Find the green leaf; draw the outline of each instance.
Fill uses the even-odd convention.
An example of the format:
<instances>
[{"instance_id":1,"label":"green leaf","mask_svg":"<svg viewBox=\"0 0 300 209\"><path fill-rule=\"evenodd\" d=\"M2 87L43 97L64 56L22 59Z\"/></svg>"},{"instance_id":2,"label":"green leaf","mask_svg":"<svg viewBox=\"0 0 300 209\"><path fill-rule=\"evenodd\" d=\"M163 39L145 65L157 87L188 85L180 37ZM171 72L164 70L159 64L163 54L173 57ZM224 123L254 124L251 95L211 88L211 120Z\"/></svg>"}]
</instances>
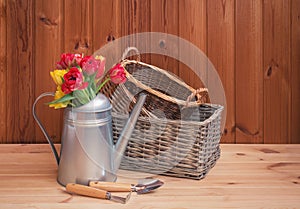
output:
<instances>
[{"instance_id":1,"label":"green leaf","mask_svg":"<svg viewBox=\"0 0 300 209\"><path fill-rule=\"evenodd\" d=\"M51 104L63 103L71 100L75 98L75 97L70 94L67 94L62 97L58 99L51 102L47 103L48 105Z\"/></svg>"}]
</instances>

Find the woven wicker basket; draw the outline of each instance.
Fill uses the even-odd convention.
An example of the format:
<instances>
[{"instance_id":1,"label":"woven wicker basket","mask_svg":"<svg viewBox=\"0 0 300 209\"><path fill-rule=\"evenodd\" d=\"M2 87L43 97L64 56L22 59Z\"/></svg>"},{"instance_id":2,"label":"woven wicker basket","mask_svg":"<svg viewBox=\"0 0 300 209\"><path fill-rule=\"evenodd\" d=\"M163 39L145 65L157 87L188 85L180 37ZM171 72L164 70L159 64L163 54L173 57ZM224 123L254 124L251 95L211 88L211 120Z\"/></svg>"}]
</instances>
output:
<instances>
[{"instance_id":1,"label":"woven wicker basket","mask_svg":"<svg viewBox=\"0 0 300 209\"><path fill-rule=\"evenodd\" d=\"M204 178L208 171L213 167L220 156L220 150L219 145L221 134L220 129L222 106L213 104L204 103L207 98L207 90L203 88L198 90L194 89L173 75L164 70L142 62L133 60L124 60L120 63L126 68L128 81L126 83L118 86L109 83L101 90L110 100L113 106L113 126L114 140L117 140L130 111L134 105L139 93L143 92L148 95L134 131L130 139L121 164L121 168L125 169L187 178L200 179Z\"/></svg>"}]
</instances>

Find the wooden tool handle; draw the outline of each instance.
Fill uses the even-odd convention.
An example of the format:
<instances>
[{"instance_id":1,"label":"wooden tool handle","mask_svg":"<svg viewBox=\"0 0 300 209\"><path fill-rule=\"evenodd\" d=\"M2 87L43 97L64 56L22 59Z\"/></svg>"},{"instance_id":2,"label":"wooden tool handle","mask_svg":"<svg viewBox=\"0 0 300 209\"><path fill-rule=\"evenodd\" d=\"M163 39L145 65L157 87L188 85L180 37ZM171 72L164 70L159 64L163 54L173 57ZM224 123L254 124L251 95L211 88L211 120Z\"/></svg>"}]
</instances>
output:
<instances>
[{"instance_id":1,"label":"wooden tool handle","mask_svg":"<svg viewBox=\"0 0 300 209\"><path fill-rule=\"evenodd\" d=\"M109 192L130 192L131 190L131 184L124 183L106 182L97 181L93 181L89 183L89 186L100 189L102 189Z\"/></svg>"},{"instance_id":2,"label":"wooden tool handle","mask_svg":"<svg viewBox=\"0 0 300 209\"><path fill-rule=\"evenodd\" d=\"M73 183L68 183L66 187L66 191L72 193L80 195L92 197L104 199L107 199L107 191L99 190L101 189L94 188L87 186L82 185Z\"/></svg>"}]
</instances>

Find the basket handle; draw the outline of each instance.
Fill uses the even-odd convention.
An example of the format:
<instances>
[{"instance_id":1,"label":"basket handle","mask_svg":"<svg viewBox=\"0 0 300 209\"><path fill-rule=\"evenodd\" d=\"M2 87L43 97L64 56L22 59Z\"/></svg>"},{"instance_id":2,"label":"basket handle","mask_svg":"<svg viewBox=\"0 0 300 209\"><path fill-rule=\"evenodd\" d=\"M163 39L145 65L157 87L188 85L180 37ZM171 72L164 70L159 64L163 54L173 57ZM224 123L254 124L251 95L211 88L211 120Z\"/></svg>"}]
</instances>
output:
<instances>
[{"instance_id":1,"label":"basket handle","mask_svg":"<svg viewBox=\"0 0 300 209\"><path fill-rule=\"evenodd\" d=\"M135 47L127 47L124 51L122 56L122 60L126 59L126 58L128 55L130 51L135 51L137 56L137 61L140 62L141 60L141 58L139 50Z\"/></svg>"},{"instance_id":2,"label":"basket handle","mask_svg":"<svg viewBox=\"0 0 300 209\"><path fill-rule=\"evenodd\" d=\"M167 76L171 79L179 83L189 89L192 93L186 100L181 100L162 93L151 88L145 85L140 81L135 78L125 69L127 79L131 82L133 83L140 88L161 98L170 102L175 103L176 103L183 106L184 107L193 106L197 106L202 103L201 100L203 97L200 93L204 92L208 92L207 88L201 88L196 90L193 88L189 86L182 81L165 71L159 68L145 63L139 62L140 63L162 73ZM121 62L123 66L124 66L131 63L138 63L138 61L130 60L125 59ZM197 101L192 101L192 100L195 96L197 97ZM126 88L122 85L121 86L126 92ZM131 93L127 92L128 96L129 95Z\"/></svg>"},{"instance_id":3,"label":"basket handle","mask_svg":"<svg viewBox=\"0 0 300 209\"><path fill-rule=\"evenodd\" d=\"M186 101L186 105L185 106L187 107L193 98L196 97L197 99L197 101L196 102L201 104L202 103L204 102L202 100L204 96L203 96L200 94L204 92L208 93L208 89L206 88L200 88L196 90L191 93L192 94L188 96Z\"/></svg>"}]
</instances>

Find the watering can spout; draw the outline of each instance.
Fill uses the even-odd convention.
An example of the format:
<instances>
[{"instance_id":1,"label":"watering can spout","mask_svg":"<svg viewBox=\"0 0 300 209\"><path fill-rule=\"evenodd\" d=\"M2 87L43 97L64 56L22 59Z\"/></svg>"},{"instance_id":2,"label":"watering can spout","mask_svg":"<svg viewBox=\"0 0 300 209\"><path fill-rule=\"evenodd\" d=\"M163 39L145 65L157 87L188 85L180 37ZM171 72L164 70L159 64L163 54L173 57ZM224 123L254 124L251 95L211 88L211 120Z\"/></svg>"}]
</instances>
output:
<instances>
[{"instance_id":1,"label":"watering can spout","mask_svg":"<svg viewBox=\"0 0 300 209\"><path fill-rule=\"evenodd\" d=\"M114 170L117 171L119 167L125 150L128 142L133 131L139 115L141 111L147 95L142 93L141 93L136 104L131 112L129 117L123 129L115 146L114 153Z\"/></svg>"}]
</instances>

